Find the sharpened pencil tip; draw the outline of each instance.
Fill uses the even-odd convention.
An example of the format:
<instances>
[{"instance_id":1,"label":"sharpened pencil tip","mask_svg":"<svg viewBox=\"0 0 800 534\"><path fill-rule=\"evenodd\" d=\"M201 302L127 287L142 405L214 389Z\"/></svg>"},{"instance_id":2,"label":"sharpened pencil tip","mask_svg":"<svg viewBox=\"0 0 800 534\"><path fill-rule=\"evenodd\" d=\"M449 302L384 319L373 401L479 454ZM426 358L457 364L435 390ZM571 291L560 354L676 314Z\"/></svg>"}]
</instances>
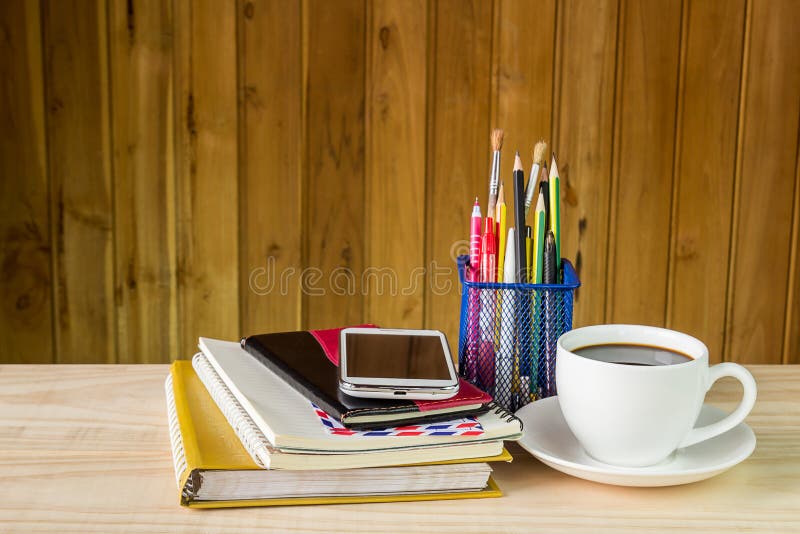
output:
<instances>
[{"instance_id":1,"label":"sharpened pencil tip","mask_svg":"<svg viewBox=\"0 0 800 534\"><path fill-rule=\"evenodd\" d=\"M539 194L536 207L536 211L539 212L544 212L545 209L544 198L543 194L540 190Z\"/></svg>"},{"instance_id":2,"label":"sharpened pencil tip","mask_svg":"<svg viewBox=\"0 0 800 534\"><path fill-rule=\"evenodd\" d=\"M523 171L521 159L519 153L520 152L517 152L515 158L514 169L512 169L516 172L517 171Z\"/></svg>"},{"instance_id":3,"label":"sharpened pencil tip","mask_svg":"<svg viewBox=\"0 0 800 534\"><path fill-rule=\"evenodd\" d=\"M549 173L549 178L552 179L559 176L555 157L555 153L553 153L553 158L551 162L551 165Z\"/></svg>"}]
</instances>

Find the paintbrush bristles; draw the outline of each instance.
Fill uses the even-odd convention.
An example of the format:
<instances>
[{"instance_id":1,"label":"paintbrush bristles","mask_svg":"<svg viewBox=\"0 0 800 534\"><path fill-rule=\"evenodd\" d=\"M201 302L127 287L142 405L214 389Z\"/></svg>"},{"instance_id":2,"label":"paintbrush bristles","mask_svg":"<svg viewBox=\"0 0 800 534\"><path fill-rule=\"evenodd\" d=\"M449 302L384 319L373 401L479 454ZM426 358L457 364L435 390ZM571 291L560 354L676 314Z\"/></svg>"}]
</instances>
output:
<instances>
[{"instance_id":1,"label":"paintbrush bristles","mask_svg":"<svg viewBox=\"0 0 800 534\"><path fill-rule=\"evenodd\" d=\"M523 171L521 159L519 153L520 152L516 152L514 166L514 171Z\"/></svg>"},{"instance_id":2,"label":"paintbrush bristles","mask_svg":"<svg viewBox=\"0 0 800 534\"><path fill-rule=\"evenodd\" d=\"M504 135L504 131L501 129L494 129L491 133L490 137L491 141L492 151L500 151L502 148Z\"/></svg>"},{"instance_id":3,"label":"paintbrush bristles","mask_svg":"<svg viewBox=\"0 0 800 534\"><path fill-rule=\"evenodd\" d=\"M534 163L537 163L541 165L544 161L545 155L547 148L547 143L543 140L539 140L536 144L534 148L533 155L533 159Z\"/></svg>"}]
</instances>

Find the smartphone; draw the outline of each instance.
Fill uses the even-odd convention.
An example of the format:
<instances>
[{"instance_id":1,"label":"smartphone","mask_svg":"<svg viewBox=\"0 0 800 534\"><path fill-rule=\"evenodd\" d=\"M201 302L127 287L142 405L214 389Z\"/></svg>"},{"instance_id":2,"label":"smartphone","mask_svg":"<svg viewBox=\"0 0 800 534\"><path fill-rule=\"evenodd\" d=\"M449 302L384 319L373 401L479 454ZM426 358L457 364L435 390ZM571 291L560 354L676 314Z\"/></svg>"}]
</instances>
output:
<instances>
[{"instance_id":1,"label":"smartphone","mask_svg":"<svg viewBox=\"0 0 800 534\"><path fill-rule=\"evenodd\" d=\"M345 328L340 332L339 388L345 394L356 397L393 399L426 400L448 399L458 393L459 384L446 336L442 332L433 330L386 329L372 328Z\"/></svg>"}]
</instances>

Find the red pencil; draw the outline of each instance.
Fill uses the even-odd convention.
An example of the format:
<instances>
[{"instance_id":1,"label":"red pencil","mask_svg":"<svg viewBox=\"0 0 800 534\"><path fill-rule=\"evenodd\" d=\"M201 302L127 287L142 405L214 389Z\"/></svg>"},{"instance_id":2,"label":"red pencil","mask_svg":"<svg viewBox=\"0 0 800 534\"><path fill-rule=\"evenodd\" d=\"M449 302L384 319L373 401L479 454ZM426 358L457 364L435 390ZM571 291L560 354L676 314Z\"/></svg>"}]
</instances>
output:
<instances>
[{"instance_id":1,"label":"red pencil","mask_svg":"<svg viewBox=\"0 0 800 534\"><path fill-rule=\"evenodd\" d=\"M480 282L496 282L497 269L496 264L497 257L496 254L496 242L494 232L494 219L490 216L486 217L485 231L482 238L481 249L481 263Z\"/></svg>"}]
</instances>

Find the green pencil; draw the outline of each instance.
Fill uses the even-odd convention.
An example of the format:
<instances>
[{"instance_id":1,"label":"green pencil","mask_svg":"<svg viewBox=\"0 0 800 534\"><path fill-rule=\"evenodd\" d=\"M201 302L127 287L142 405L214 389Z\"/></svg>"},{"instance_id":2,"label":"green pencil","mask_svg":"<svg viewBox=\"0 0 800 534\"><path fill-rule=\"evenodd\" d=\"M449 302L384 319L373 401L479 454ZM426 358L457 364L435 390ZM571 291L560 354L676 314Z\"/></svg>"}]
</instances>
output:
<instances>
[{"instance_id":1,"label":"green pencil","mask_svg":"<svg viewBox=\"0 0 800 534\"><path fill-rule=\"evenodd\" d=\"M553 153L549 179L550 215L550 228L553 232L555 240L555 264L557 283L560 276L561 254L560 197L560 180L554 153Z\"/></svg>"},{"instance_id":2,"label":"green pencil","mask_svg":"<svg viewBox=\"0 0 800 534\"><path fill-rule=\"evenodd\" d=\"M539 284L542 283L543 263L543 252L546 226L544 198L542 192L539 192L538 200L536 205L534 217L534 229L533 256L532 260L534 277L533 283Z\"/></svg>"}]
</instances>

